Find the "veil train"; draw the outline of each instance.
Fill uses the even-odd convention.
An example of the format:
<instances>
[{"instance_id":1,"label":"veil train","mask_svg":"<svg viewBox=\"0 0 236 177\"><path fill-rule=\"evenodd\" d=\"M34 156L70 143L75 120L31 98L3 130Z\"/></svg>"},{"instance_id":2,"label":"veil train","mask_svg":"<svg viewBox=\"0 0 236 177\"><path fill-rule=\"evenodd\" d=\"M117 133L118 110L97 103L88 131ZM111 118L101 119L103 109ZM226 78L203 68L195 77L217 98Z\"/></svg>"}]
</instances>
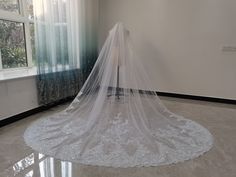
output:
<instances>
[{"instance_id":1,"label":"veil train","mask_svg":"<svg viewBox=\"0 0 236 177\"><path fill-rule=\"evenodd\" d=\"M34 149L40 152L60 159L91 165L117 167L156 166L175 163L195 158L207 151L212 147L213 139L209 131L197 123L175 114L169 111L162 103L154 91L140 89L143 85L152 87L152 83L148 77L140 62L136 58L133 52L130 41L130 34L121 23L117 23L110 32L93 69L82 89L67 109L61 112L37 121L27 128L24 135L26 143Z\"/></svg>"}]
</instances>

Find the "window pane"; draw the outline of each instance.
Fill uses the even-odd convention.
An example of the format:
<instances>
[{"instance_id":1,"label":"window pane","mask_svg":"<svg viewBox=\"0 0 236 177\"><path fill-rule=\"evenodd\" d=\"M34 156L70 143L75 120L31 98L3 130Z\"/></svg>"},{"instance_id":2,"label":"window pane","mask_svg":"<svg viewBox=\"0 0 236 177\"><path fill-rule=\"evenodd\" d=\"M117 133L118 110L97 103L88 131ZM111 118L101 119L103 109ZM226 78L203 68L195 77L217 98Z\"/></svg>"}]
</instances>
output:
<instances>
[{"instance_id":1,"label":"window pane","mask_svg":"<svg viewBox=\"0 0 236 177\"><path fill-rule=\"evenodd\" d=\"M2 64L3 68L7 68L26 67L27 65L26 52L25 43L24 32L24 28L23 23L13 22L4 20L0 20L0 53L2 61Z\"/></svg>"},{"instance_id":2,"label":"window pane","mask_svg":"<svg viewBox=\"0 0 236 177\"><path fill-rule=\"evenodd\" d=\"M19 1L17 0L0 0L0 10L4 10L12 12L16 12L19 13Z\"/></svg>"},{"instance_id":3,"label":"window pane","mask_svg":"<svg viewBox=\"0 0 236 177\"><path fill-rule=\"evenodd\" d=\"M33 5L33 0L27 0L27 9L29 16L27 17L31 20L35 19L34 18L34 14Z\"/></svg>"},{"instance_id":4,"label":"window pane","mask_svg":"<svg viewBox=\"0 0 236 177\"><path fill-rule=\"evenodd\" d=\"M55 41L56 47L56 60L58 65L62 65L69 64L68 51L68 47L67 30L67 26L62 24L55 26L55 37L56 43Z\"/></svg>"},{"instance_id":5,"label":"window pane","mask_svg":"<svg viewBox=\"0 0 236 177\"><path fill-rule=\"evenodd\" d=\"M31 23L30 26L30 34L31 42L32 56L33 65L37 64L36 63L36 59L35 46L35 35L34 24Z\"/></svg>"},{"instance_id":6,"label":"window pane","mask_svg":"<svg viewBox=\"0 0 236 177\"><path fill-rule=\"evenodd\" d=\"M64 23L67 21L66 18L66 7L67 3L66 0L55 0L54 2L53 0L53 4L52 9L53 7L54 20L55 22Z\"/></svg>"}]
</instances>

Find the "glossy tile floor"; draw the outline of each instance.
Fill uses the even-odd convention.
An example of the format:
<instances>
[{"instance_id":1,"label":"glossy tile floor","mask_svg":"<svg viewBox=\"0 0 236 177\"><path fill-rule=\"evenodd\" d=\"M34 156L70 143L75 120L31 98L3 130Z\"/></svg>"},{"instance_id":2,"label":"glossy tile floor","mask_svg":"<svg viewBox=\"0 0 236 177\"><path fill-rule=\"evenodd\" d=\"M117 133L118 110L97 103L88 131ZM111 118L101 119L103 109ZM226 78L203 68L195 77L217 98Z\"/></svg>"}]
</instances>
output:
<instances>
[{"instance_id":1,"label":"glossy tile floor","mask_svg":"<svg viewBox=\"0 0 236 177\"><path fill-rule=\"evenodd\" d=\"M171 98L161 97L165 105L172 111L195 121L201 124L211 131L214 137L214 147L208 152L199 158L181 163L166 166L143 168L128 168L124 169L120 168L111 168L87 166L62 161L46 156L35 151L25 145L23 137L23 134L28 125L35 120L46 116L64 109L68 105L66 104L62 105L36 115L27 118L0 129L0 177L84 177L236 177L236 105L228 105L222 104Z\"/></svg>"}]
</instances>

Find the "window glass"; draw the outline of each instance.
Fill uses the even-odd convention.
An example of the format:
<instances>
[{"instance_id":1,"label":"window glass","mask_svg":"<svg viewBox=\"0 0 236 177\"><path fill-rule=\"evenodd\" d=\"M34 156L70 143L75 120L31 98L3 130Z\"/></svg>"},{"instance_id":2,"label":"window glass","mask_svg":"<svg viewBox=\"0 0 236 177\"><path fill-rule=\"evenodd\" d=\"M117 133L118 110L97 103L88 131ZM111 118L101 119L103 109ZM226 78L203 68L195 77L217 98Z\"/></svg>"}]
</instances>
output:
<instances>
[{"instance_id":1,"label":"window glass","mask_svg":"<svg viewBox=\"0 0 236 177\"><path fill-rule=\"evenodd\" d=\"M34 13L33 4L33 0L27 0L27 9L29 16L27 17L31 20L35 19L34 18Z\"/></svg>"},{"instance_id":2,"label":"window glass","mask_svg":"<svg viewBox=\"0 0 236 177\"><path fill-rule=\"evenodd\" d=\"M58 65L62 65L69 64L68 47L68 41L67 30L67 26L62 24L59 24L55 26L56 46L56 55L57 53L56 60Z\"/></svg>"},{"instance_id":3,"label":"window glass","mask_svg":"<svg viewBox=\"0 0 236 177\"><path fill-rule=\"evenodd\" d=\"M0 20L0 53L2 61L2 66L5 70L7 68L26 67L27 65L26 52L24 31L24 27L23 23L17 22L13 22L5 20Z\"/></svg>"},{"instance_id":4,"label":"window glass","mask_svg":"<svg viewBox=\"0 0 236 177\"><path fill-rule=\"evenodd\" d=\"M66 4L67 6L66 0L57 0L53 1L53 7L52 5L54 14L54 20L55 22L64 23L67 21L66 18ZM60 8L60 9L58 8L59 6Z\"/></svg>"},{"instance_id":5,"label":"window glass","mask_svg":"<svg viewBox=\"0 0 236 177\"><path fill-rule=\"evenodd\" d=\"M17 0L0 0L0 10L3 10L13 12L19 13L19 1Z\"/></svg>"},{"instance_id":6,"label":"window glass","mask_svg":"<svg viewBox=\"0 0 236 177\"><path fill-rule=\"evenodd\" d=\"M30 23L30 34L31 44L32 56L32 60L34 66L36 64L36 60L35 45L35 35L34 24L32 23Z\"/></svg>"}]
</instances>

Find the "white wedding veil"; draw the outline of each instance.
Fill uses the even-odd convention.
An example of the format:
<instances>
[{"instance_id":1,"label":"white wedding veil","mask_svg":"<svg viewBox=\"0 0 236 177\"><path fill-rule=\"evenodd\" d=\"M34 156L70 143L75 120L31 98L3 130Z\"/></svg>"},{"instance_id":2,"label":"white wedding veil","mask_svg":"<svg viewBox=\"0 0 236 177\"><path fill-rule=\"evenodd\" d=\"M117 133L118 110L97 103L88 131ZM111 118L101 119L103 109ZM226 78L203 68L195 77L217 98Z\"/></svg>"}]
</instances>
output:
<instances>
[{"instance_id":1,"label":"white wedding veil","mask_svg":"<svg viewBox=\"0 0 236 177\"><path fill-rule=\"evenodd\" d=\"M123 24L118 22L110 32L93 69L82 89L67 109L59 113L37 121L30 126L24 134L26 143L34 149L40 152L61 159L91 165L118 167L153 166L175 163L197 157L207 151L212 147L213 140L211 134L201 125L169 111L162 103L155 92L150 90L142 90L143 86L153 88L148 76L141 63L135 56L133 52L130 40L130 32L124 28Z\"/></svg>"}]
</instances>

